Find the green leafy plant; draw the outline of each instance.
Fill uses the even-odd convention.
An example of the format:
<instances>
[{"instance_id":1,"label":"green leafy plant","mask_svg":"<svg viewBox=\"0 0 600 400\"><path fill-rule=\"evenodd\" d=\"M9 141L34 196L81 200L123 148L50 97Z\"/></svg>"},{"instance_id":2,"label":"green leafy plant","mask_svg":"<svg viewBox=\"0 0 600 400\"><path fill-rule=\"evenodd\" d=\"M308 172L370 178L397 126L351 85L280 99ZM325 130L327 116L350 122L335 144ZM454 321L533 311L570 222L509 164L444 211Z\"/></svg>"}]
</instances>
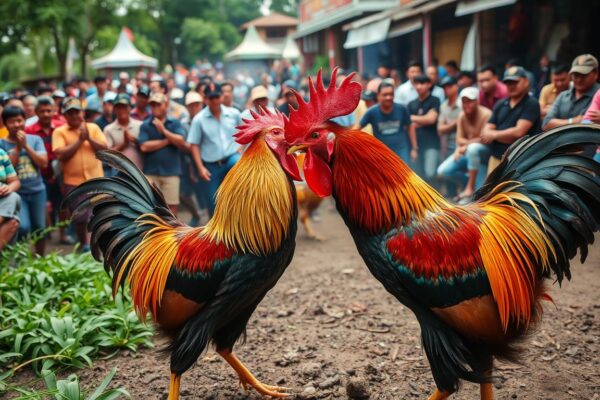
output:
<instances>
[{"instance_id":1,"label":"green leafy plant","mask_svg":"<svg viewBox=\"0 0 600 400\"><path fill-rule=\"evenodd\" d=\"M113 301L111 282L100 263L96 262L89 253L74 253L63 255L55 252L43 257L35 256L30 250L30 243L24 242L3 250L0 260L0 373L21 363L29 363L38 374L43 360L45 369L55 366L78 367L91 366L93 359L111 357L123 348L134 352L141 346L152 347L152 327L139 321L128 298L119 292Z\"/></svg>"}]
</instances>

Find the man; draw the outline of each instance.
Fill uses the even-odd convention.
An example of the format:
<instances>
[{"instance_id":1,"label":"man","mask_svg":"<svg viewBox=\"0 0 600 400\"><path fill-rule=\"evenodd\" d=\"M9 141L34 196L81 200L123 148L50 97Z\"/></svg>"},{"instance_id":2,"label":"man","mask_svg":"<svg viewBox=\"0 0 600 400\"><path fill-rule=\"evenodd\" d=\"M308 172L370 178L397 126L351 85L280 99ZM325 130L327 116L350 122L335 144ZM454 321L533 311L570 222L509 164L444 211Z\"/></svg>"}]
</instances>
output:
<instances>
[{"instance_id":1,"label":"man","mask_svg":"<svg viewBox=\"0 0 600 400\"><path fill-rule=\"evenodd\" d=\"M242 112L241 117L244 119L253 119L250 111L252 110L256 113L260 113L261 108L265 109L269 108L270 111L274 111L269 107L268 108L269 103L268 92L267 88L261 85L259 85L252 88L249 100L250 107Z\"/></svg>"},{"instance_id":2,"label":"man","mask_svg":"<svg viewBox=\"0 0 600 400\"><path fill-rule=\"evenodd\" d=\"M541 117L544 118L550 110L559 94L570 88L570 82L569 69L565 63L552 68L551 79L551 83L543 87L540 92L539 101L541 109Z\"/></svg>"},{"instance_id":3,"label":"man","mask_svg":"<svg viewBox=\"0 0 600 400\"><path fill-rule=\"evenodd\" d=\"M503 80L507 87L509 93L509 97L497 103L488 122L481 133L481 143L491 145L491 155L488 165L488 175L499 164L502 157L510 145L518 139L525 135L534 135L540 133L540 110L539 103L529 95L529 82L526 71L520 66L510 67L505 73Z\"/></svg>"},{"instance_id":4,"label":"man","mask_svg":"<svg viewBox=\"0 0 600 400\"><path fill-rule=\"evenodd\" d=\"M448 75L457 79L460 72L459 67L456 61L452 60L448 60L444 65Z\"/></svg>"},{"instance_id":5,"label":"man","mask_svg":"<svg viewBox=\"0 0 600 400\"><path fill-rule=\"evenodd\" d=\"M193 226L197 226L204 222L200 212L199 208L204 211L202 214L208 216L206 201L204 194L204 181L199 181L190 153L186 151L182 153L182 170L180 190L180 202L190 213L193 216L188 225ZM192 119L195 116L202 110L204 103L202 96L197 92L192 90L185 95L185 105ZM189 133L191 120L183 124L187 132ZM195 194L198 205L192 199Z\"/></svg>"},{"instance_id":6,"label":"man","mask_svg":"<svg viewBox=\"0 0 600 400\"><path fill-rule=\"evenodd\" d=\"M15 170L7 154L4 150L0 149L0 252L13 239L17 232L19 226L20 198L17 192L21 186Z\"/></svg>"},{"instance_id":7,"label":"man","mask_svg":"<svg viewBox=\"0 0 600 400\"><path fill-rule=\"evenodd\" d=\"M99 118L97 118L94 122L99 126L102 131L106 126L114 121L114 103L116 95L112 92L107 92L104 96L102 106L102 113Z\"/></svg>"},{"instance_id":8,"label":"man","mask_svg":"<svg viewBox=\"0 0 600 400\"><path fill-rule=\"evenodd\" d=\"M62 174L62 188L63 196L67 194L80 184L94 178L103 177L102 163L96 157L96 152L107 148L105 137L99 127L95 124L84 121L82 109L80 101L75 98L67 98L64 103L63 112L66 124L55 129L52 138L52 149L60 163ZM90 214L77 216L72 222L80 244L80 250L89 251L89 236L86 227Z\"/></svg>"},{"instance_id":9,"label":"man","mask_svg":"<svg viewBox=\"0 0 600 400\"><path fill-rule=\"evenodd\" d=\"M377 69L377 75L381 80L386 79L391 77L391 68L386 64L381 63Z\"/></svg>"},{"instance_id":10,"label":"man","mask_svg":"<svg viewBox=\"0 0 600 400\"><path fill-rule=\"evenodd\" d=\"M411 61L408 65L406 72L407 81L397 87L395 91L394 102L407 106L409 102L417 98L418 95L414 86L414 78L418 76L422 75L422 68L420 63L416 61Z\"/></svg>"},{"instance_id":11,"label":"man","mask_svg":"<svg viewBox=\"0 0 600 400\"><path fill-rule=\"evenodd\" d=\"M152 117L143 122L140 128L140 133L138 141L140 145L140 149L143 154L143 171L150 181L156 185L163 194L170 210L176 215L179 202L179 193L181 169L181 151L186 149L185 130L179 121L167 115L168 107L168 100L165 94L161 92L153 92L149 100L152 113Z\"/></svg>"},{"instance_id":12,"label":"man","mask_svg":"<svg viewBox=\"0 0 600 400\"><path fill-rule=\"evenodd\" d=\"M585 114L583 118L583 122L587 123L591 122L596 124L600 124L600 90L598 90L594 96L590 105ZM598 147L594 155L594 160L600 163L600 147Z\"/></svg>"},{"instance_id":13,"label":"man","mask_svg":"<svg viewBox=\"0 0 600 400\"><path fill-rule=\"evenodd\" d=\"M493 109L497 102L508 97L508 92L506 86L498 80L495 69L489 65L483 65L478 71L477 76L477 80L480 92L479 95L479 101L481 105L493 111Z\"/></svg>"},{"instance_id":14,"label":"man","mask_svg":"<svg viewBox=\"0 0 600 400\"><path fill-rule=\"evenodd\" d=\"M407 164L410 162L410 149L416 147L416 138L413 134L409 142L408 130L410 123L410 117L406 107L393 101L394 95L394 86L393 81L386 79L380 83L377 93L378 103L369 108L362 117L359 123L359 128L362 129L370 125L373 131L374 136L385 144Z\"/></svg>"},{"instance_id":15,"label":"man","mask_svg":"<svg viewBox=\"0 0 600 400\"><path fill-rule=\"evenodd\" d=\"M431 91L434 97L437 97L442 103L445 99L444 90L439 84L439 74L438 67L434 65L429 65L426 70L426 74L430 79L432 85L432 89Z\"/></svg>"},{"instance_id":16,"label":"man","mask_svg":"<svg viewBox=\"0 0 600 400\"><path fill-rule=\"evenodd\" d=\"M360 122L369 109L373 106L378 103L377 99L378 93L368 90L363 90L361 94L361 99L357 107L354 112L355 118L358 122L355 127L373 136L373 130L370 124L361 128L360 127ZM395 84L392 85L395 87ZM393 102L393 95L392 100ZM390 83L388 79L389 84Z\"/></svg>"},{"instance_id":17,"label":"man","mask_svg":"<svg viewBox=\"0 0 600 400\"><path fill-rule=\"evenodd\" d=\"M438 167L437 172L440 179L453 182L458 185L464 186L464 190L459 194L457 200L467 199L484 183L487 173L487 165L490 154L489 146L482 144L480 134L483 128L488 121L492 113L489 109L478 104L479 91L473 87L467 87L461 91L459 96L462 109L458 116L456 127L456 142L454 152Z\"/></svg>"},{"instance_id":18,"label":"man","mask_svg":"<svg viewBox=\"0 0 600 400\"><path fill-rule=\"evenodd\" d=\"M215 201L215 195L219 186L227 173L240 158L240 148L233 138L233 134L237 131L236 127L242 123L241 116L238 110L222 105L222 94L221 87L215 83L211 83L205 86L204 96L208 106L193 118L187 140L191 145L191 150L194 162L197 168L200 178L207 182L205 189L206 202L211 217L214 213Z\"/></svg>"},{"instance_id":19,"label":"man","mask_svg":"<svg viewBox=\"0 0 600 400\"><path fill-rule=\"evenodd\" d=\"M418 98L412 101L407 105L411 120L410 135L416 135L417 140L411 151L410 157L416 168L417 173L428 183L437 188L438 184L436 171L439 164L440 152L440 139L437 132L437 122L439 114L440 102L438 98L431 95L431 83L429 78L425 75L420 75L414 78L415 88L418 94Z\"/></svg>"},{"instance_id":20,"label":"man","mask_svg":"<svg viewBox=\"0 0 600 400\"><path fill-rule=\"evenodd\" d=\"M130 116L131 110L131 103L130 96L125 93L119 93L115 99L114 104L114 112L116 119L105 127L103 131L106 137L107 145L109 148L120 152L135 164L138 168L143 169L142 156L138 148L138 139L142 122L134 119Z\"/></svg>"},{"instance_id":21,"label":"man","mask_svg":"<svg viewBox=\"0 0 600 400\"><path fill-rule=\"evenodd\" d=\"M96 76L93 81L95 89L95 92L86 97L86 104L91 101L95 101L99 104L101 104L107 91L108 86L107 82L106 77L102 76Z\"/></svg>"},{"instance_id":22,"label":"man","mask_svg":"<svg viewBox=\"0 0 600 400\"><path fill-rule=\"evenodd\" d=\"M283 87L284 103L279 106L278 109L280 112L289 117L290 113L290 107L293 107L294 109L298 109L298 102L292 90L297 90L297 85L293 80L288 80L284 82Z\"/></svg>"},{"instance_id":23,"label":"man","mask_svg":"<svg viewBox=\"0 0 600 400\"><path fill-rule=\"evenodd\" d=\"M597 82L598 78L598 60L593 56L589 54L584 54L575 58L569 72L573 82L573 87L561 93L556 99L551 109L545 117L542 125L544 130L548 130L569 124L579 123L583 120L583 116L590 105L594 95L600 86Z\"/></svg>"},{"instance_id":24,"label":"man","mask_svg":"<svg viewBox=\"0 0 600 400\"><path fill-rule=\"evenodd\" d=\"M53 99L48 96L41 96L37 98L36 114L39 120L34 124L24 129L26 133L40 137L44 145L46 151L48 162L46 167L41 169L42 176L46 190L47 198L51 205L50 221L54 222L57 221L61 222L67 219L67 215L62 212L60 207L62 198L59 181L59 176L56 174L52 164L58 163L56 156L52 150L52 134L57 127L64 125L64 120L55 117L55 105ZM60 235L60 243L66 245L73 244L73 239L68 236L65 227L61 227L59 231Z\"/></svg>"},{"instance_id":25,"label":"man","mask_svg":"<svg viewBox=\"0 0 600 400\"><path fill-rule=\"evenodd\" d=\"M180 104L175 101L170 101L167 95L169 89L165 81L161 79L152 78L150 87L151 93L160 93L164 94L167 99L167 114L169 118L174 119L181 123L181 121L190 120L190 118L187 110L184 106Z\"/></svg>"},{"instance_id":26,"label":"man","mask_svg":"<svg viewBox=\"0 0 600 400\"><path fill-rule=\"evenodd\" d=\"M234 99L233 92L234 91L233 84L229 82L225 82L221 85L221 89L223 94L223 105L227 107L235 107L234 103Z\"/></svg>"},{"instance_id":27,"label":"man","mask_svg":"<svg viewBox=\"0 0 600 400\"><path fill-rule=\"evenodd\" d=\"M468 87L475 86L476 82L475 76L473 72L471 71L464 70L459 72L457 79L458 87L459 85L459 90L461 90Z\"/></svg>"},{"instance_id":28,"label":"man","mask_svg":"<svg viewBox=\"0 0 600 400\"><path fill-rule=\"evenodd\" d=\"M37 103L37 98L32 95L26 95L23 99L23 104L26 117L25 126L27 127L32 125L37 122L37 116L35 110Z\"/></svg>"},{"instance_id":29,"label":"man","mask_svg":"<svg viewBox=\"0 0 600 400\"><path fill-rule=\"evenodd\" d=\"M440 159L445 159L448 154L454 153L456 145L456 140L457 122L458 116L461 110L460 104L457 100L458 94L458 84L454 77L447 75L440 83L446 98L441 105L438 120L438 134L440 137ZM456 194L456 185L452 182L446 182L446 195L453 198Z\"/></svg>"},{"instance_id":30,"label":"man","mask_svg":"<svg viewBox=\"0 0 600 400\"><path fill-rule=\"evenodd\" d=\"M86 102L84 110L84 118L85 122L91 123L95 123L95 122L102 114L102 104L98 102L96 98L93 98Z\"/></svg>"},{"instance_id":31,"label":"man","mask_svg":"<svg viewBox=\"0 0 600 400\"><path fill-rule=\"evenodd\" d=\"M147 85L143 85L139 87L137 92L135 96L135 106L131 113L132 118L139 121L143 121L150 116L149 103L150 90Z\"/></svg>"},{"instance_id":32,"label":"man","mask_svg":"<svg viewBox=\"0 0 600 400\"><path fill-rule=\"evenodd\" d=\"M33 135L28 135L24 132L25 126L25 113L22 109L15 107L6 107L2 113L2 119L9 131L8 137L0 141L0 146L8 155L21 183L18 193L21 198L19 237L23 238L30 233L42 231L46 228L46 204L47 200L46 191L40 170L47 166L48 161L44 145L40 137ZM37 254L43 256L45 251L45 238L41 237L35 244Z\"/></svg>"}]
</instances>

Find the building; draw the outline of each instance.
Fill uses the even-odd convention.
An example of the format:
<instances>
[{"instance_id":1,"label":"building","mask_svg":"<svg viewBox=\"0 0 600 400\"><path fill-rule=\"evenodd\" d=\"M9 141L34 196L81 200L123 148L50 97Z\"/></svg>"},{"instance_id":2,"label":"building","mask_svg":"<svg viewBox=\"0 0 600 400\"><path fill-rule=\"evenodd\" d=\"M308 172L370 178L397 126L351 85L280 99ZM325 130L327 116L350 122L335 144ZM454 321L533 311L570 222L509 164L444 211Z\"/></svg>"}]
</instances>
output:
<instances>
[{"instance_id":1,"label":"building","mask_svg":"<svg viewBox=\"0 0 600 400\"><path fill-rule=\"evenodd\" d=\"M296 18L274 12L272 12L268 15L260 17L246 23L241 28L242 32L247 31L249 27L254 27L260 37L266 44L280 52L283 58L288 58L291 56L297 58L301 55L294 41L290 40L295 33L300 20ZM287 46L287 54L283 53ZM290 52L295 50L295 54Z\"/></svg>"},{"instance_id":2,"label":"building","mask_svg":"<svg viewBox=\"0 0 600 400\"><path fill-rule=\"evenodd\" d=\"M535 69L541 56L545 54L552 60L571 61L575 55L583 53L600 54L600 45L594 38L593 28L595 16L600 14L600 2L588 2L581 0L403 0L396 2L345 0L302 0L300 7L300 23L296 36L301 39L301 48L308 63L327 60L329 65L341 65L346 68L373 74L381 63L403 71L410 60L417 60L428 66L436 61L442 64L453 59L464 69L473 69L484 62L502 67L509 58L515 58L531 69Z\"/></svg>"}]
</instances>

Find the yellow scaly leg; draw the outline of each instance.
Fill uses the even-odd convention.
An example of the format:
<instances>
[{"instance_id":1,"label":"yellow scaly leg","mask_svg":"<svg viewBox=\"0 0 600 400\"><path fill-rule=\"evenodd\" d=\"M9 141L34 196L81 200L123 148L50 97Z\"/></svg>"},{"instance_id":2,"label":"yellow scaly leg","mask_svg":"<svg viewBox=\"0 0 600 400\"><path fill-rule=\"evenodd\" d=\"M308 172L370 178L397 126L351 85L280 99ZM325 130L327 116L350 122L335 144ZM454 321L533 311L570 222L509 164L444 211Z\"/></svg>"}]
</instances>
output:
<instances>
[{"instance_id":1,"label":"yellow scaly leg","mask_svg":"<svg viewBox=\"0 0 600 400\"><path fill-rule=\"evenodd\" d=\"M437 389L436 389L434 393L430 396L428 400L443 400L447 399L450 395L451 394L447 392L443 392Z\"/></svg>"},{"instance_id":2,"label":"yellow scaly leg","mask_svg":"<svg viewBox=\"0 0 600 400\"><path fill-rule=\"evenodd\" d=\"M179 400L179 394L180 380L181 376L174 373L171 373L170 378L170 382L168 396L168 400Z\"/></svg>"}]
</instances>

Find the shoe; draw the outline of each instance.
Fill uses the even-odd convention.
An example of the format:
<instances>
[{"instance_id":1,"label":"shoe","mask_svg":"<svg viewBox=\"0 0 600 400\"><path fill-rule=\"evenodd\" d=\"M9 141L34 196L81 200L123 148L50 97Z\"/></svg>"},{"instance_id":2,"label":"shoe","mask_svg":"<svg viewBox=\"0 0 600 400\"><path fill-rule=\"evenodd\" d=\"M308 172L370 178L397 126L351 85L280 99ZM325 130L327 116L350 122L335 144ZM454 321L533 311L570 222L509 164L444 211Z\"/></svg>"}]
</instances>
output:
<instances>
[{"instance_id":1,"label":"shoe","mask_svg":"<svg viewBox=\"0 0 600 400\"><path fill-rule=\"evenodd\" d=\"M70 236L66 236L66 238L65 239L61 239L60 242L61 245L72 245L76 243L76 241Z\"/></svg>"},{"instance_id":2,"label":"shoe","mask_svg":"<svg viewBox=\"0 0 600 400\"><path fill-rule=\"evenodd\" d=\"M83 253L90 252L90 245L87 244L85 245L80 248L80 252Z\"/></svg>"}]
</instances>

